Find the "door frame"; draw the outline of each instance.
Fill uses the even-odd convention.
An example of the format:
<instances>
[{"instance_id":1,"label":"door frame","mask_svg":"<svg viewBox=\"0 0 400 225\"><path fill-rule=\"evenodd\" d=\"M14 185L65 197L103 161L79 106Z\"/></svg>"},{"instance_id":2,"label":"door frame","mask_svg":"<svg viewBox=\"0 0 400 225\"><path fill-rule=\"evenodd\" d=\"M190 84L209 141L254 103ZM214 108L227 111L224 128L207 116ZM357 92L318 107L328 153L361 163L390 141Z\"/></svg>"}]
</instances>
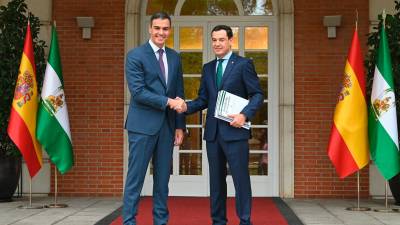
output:
<instances>
[{"instance_id":1,"label":"door frame","mask_svg":"<svg viewBox=\"0 0 400 225\"><path fill-rule=\"evenodd\" d=\"M254 196L279 196L279 165L278 132L269 132L279 130L277 121L279 121L278 104L278 76L272 76L278 74L278 67L276 19L272 18L266 21L260 18L253 19L246 16L226 16L222 17L210 16L182 16L178 17L171 17L174 30L174 38L175 42L174 46L179 46L179 31L175 28L188 26L199 27L203 27L203 64L210 61L215 57L211 47L211 38L210 34L213 27L218 24L225 24L229 26L241 27L250 26L267 26L269 30L268 69L268 107L272 109L268 111L268 161L268 176L251 176L252 187ZM205 141L203 139L202 148L202 175L173 175L178 174L178 170L179 151L178 147L174 147L173 160L174 165L173 174L170 178L170 195L175 196L209 196L209 175ZM147 172L142 194L145 195L151 195L153 182L148 170ZM233 196L235 194L232 177L228 175L227 179L228 189L228 196ZM150 20L150 15L142 22L142 30L146 31ZM244 46L244 31L240 28L241 36L239 46ZM149 36L147 32L142 32L141 38L143 43Z\"/></svg>"},{"instance_id":2,"label":"door frame","mask_svg":"<svg viewBox=\"0 0 400 225\"><path fill-rule=\"evenodd\" d=\"M279 124L279 130L275 135L280 139L276 146L279 150L279 196L282 197L294 198L294 147L294 55L294 4L292 0L273 0L274 14L277 19L277 29L276 38L279 46L278 59L279 66L278 71L279 87L278 85L279 93L278 109L279 115L279 121L272 121ZM141 44L141 26L143 7L146 1L132 0L125 0L125 54L131 49ZM128 146L127 131L124 132L123 157L123 182L125 183L128 166ZM125 79L124 84L125 93L124 108L124 116L126 117L129 105L130 96Z\"/></svg>"}]
</instances>

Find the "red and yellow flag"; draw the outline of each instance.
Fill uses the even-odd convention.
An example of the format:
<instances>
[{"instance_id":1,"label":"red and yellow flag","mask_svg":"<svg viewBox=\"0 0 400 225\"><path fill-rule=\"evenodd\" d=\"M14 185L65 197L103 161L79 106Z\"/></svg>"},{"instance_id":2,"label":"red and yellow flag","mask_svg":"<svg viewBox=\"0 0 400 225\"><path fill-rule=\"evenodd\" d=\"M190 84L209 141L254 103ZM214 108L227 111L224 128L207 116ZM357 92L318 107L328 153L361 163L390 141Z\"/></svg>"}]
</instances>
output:
<instances>
[{"instance_id":1,"label":"red and yellow flag","mask_svg":"<svg viewBox=\"0 0 400 225\"><path fill-rule=\"evenodd\" d=\"M357 28L354 33L344 72L343 82L334 114L334 121L332 127L328 148L328 154L330 159L334 165L341 179L359 170L368 164L369 160L368 131L368 119L366 99L366 86L362 55L358 37Z\"/></svg>"},{"instance_id":2,"label":"red and yellow flag","mask_svg":"<svg viewBox=\"0 0 400 225\"><path fill-rule=\"evenodd\" d=\"M12 140L21 152L27 165L31 177L35 176L42 166L42 157L41 148L36 138L36 120L38 104L38 97L36 77L36 72L34 60L34 53L30 28L30 24L28 23L22 57L15 89L7 132Z\"/></svg>"}]
</instances>

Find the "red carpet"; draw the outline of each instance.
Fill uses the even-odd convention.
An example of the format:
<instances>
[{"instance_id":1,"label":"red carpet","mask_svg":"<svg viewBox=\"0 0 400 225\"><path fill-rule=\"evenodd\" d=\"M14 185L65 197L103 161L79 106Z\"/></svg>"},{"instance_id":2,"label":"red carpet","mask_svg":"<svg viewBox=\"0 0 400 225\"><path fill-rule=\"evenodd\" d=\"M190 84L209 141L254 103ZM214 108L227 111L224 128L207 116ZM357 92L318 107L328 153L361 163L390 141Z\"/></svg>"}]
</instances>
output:
<instances>
[{"instance_id":1,"label":"red carpet","mask_svg":"<svg viewBox=\"0 0 400 225\"><path fill-rule=\"evenodd\" d=\"M207 225L212 223L209 215L209 200L205 197L170 197L168 202L169 206L170 216L169 225ZM253 198L252 221L254 225L284 225L295 224L293 223L288 223L281 211L276 205L277 201L271 198ZM137 217L138 225L152 225L152 201L150 197L145 197L140 201L139 212ZM240 223L235 212L235 203L234 198L229 198L227 206L228 208L228 225L236 225ZM119 209L118 217L108 224L115 225L122 225L122 218ZM284 205L285 203L278 198Z\"/></svg>"}]
</instances>

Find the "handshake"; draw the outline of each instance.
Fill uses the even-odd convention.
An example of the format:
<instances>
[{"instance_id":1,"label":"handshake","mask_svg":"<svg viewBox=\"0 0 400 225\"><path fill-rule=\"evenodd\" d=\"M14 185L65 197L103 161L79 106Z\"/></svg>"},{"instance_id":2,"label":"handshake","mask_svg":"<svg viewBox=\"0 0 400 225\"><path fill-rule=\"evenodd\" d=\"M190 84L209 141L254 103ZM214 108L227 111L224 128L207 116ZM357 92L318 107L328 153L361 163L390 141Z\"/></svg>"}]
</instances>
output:
<instances>
[{"instance_id":1,"label":"handshake","mask_svg":"<svg viewBox=\"0 0 400 225\"><path fill-rule=\"evenodd\" d=\"M184 100L179 97L177 97L174 99L168 98L168 100L167 105L172 109L178 112L179 113L183 113L187 111L187 106Z\"/></svg>"}]
</instances>

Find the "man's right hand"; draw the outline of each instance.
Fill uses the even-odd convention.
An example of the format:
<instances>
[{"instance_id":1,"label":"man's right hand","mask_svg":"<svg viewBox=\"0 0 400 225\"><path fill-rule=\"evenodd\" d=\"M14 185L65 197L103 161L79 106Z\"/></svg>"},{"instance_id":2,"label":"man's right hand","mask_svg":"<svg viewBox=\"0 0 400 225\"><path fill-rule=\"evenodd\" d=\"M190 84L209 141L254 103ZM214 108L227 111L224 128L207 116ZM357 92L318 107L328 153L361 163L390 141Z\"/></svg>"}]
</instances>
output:
<instances>
[{"instance_id":1,"label":"man's right hand","mask_svg":"<svg viewBox=\"0 0 400 225\"><path fill-rule=\"evenodd\" d=\"M186 100L181 99L180 97L176 97L175 100L177 100L181 102L181 104L179 108L178 106L175 110L179 113L183 113L187 111L187 105L185 101Z\"/></svg>"},{"instance_id":2,"label":"man's right hand","mask_svg":"<svg viewBox=\"0 0 400 225\"><path fill-rule=\"evenodd\" d=\"M178 97L177 97L174 99L169 98L168 101L167 105L172 109L176 110L178 113L182 113L186 111L187 109L186 104L184 100Z\"/></svg>"}]
</instances>

